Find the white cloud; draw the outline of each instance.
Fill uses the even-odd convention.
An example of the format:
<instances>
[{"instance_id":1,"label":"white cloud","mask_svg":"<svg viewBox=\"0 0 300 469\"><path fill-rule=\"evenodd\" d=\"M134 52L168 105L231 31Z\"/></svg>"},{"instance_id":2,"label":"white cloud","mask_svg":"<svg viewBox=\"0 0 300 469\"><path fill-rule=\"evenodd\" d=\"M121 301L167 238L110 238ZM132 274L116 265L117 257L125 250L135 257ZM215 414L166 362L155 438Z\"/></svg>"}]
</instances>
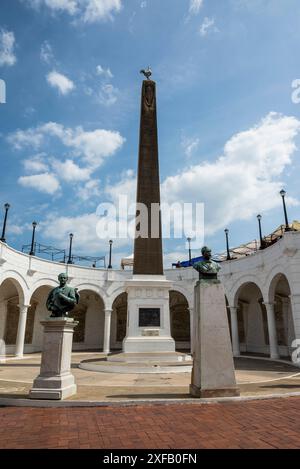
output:
<instances>
[{"instance_id":1,"label":"white cloud","mask_svg":"<svg viewBox=\"0 0 300 469\"><path fill-rule=\"evenodd\" d=\"M46 63L49 64L53 61L54 57L52 47L48 41L44 41L41 47L40 56L41 60Z\"/></svg>"},{"instance_id":2,"label":"white cloud","mask_svg":"<svg viewBox=\"0 0 300 469\"><path fill-rule=\"evenodd\" d=\"M75 15L78 11L78 0L22 0L30 6L36 9L40 8L41 6L45 6L49 8L50 10L60 12L65 12L71 15Z\"/></svg>"},{"instance_id":3,"label":"white cloud","mask_svg":"<svg viewBox=\"0 0 300 469\"><path fill-rule=\"evenodd\" d=\"M84 201L87 201L95 197L100 197L101 192L99 186L99 182L96 180L88 180L82 187L78 187L77 192L77 196Z\"/></svg>"},{"instance_id":4,"label":"white cloud","mask_svg":"<svg viewBox=\"0 0 300 469\"><path fill-rule=\"evenodd\" d=\"M185 155L189 158L191 157L194 151L198 148L200 143L200 139L198 138L189 138L183 137L181 144L184 150Z\"/></svg>"},{"instance_id":5,"label":"white cloud","mask_svg":"<svg viewBox=\"0 0 300 469\"><path fill-rule=\"evenodd\" d=\"M119 90L112 85L110 84L104 84L106 85L102 85L101 90L98 97L101 104L103 104L107 106L110 106L116 103L118 99L118 94Z\"/></svg>"},{"instance_id":6,"label":"white cloud","mask_svg":"<svg viewBox=\"0 0 300 469\"><path fill-rule=\"evenodd\" d=\"M122 7L122 3L121 0L23 0L25 3L33 8L37 9L41 7L48 7L52 13L58 12L56 13L64 12L77 19L77 18L86 23L92 23L109 20L113 20L113 13L119 13Z\"/></svg>"},{"instance_id":7,"label":"white cloud","mask_svg":"<svg viewBox=\"0 0 300 469\"><path fill-rule=\"evenodd\" d=\"M27 176L23 176L18 179L18 183L24 187L31 188L44 193L52 195L59 190L60 186L59 182L54 174L48 173L41 173L43 174L38 174Z\"/></svg>"},{"instance_id":8,"label":"white cloud","mask_svg":"<svg viewBox=\"0 0 300 469\"><path fill-rule=\"evenodd\" d=\"M122 5L121 0L88 0L84 13L83 17L83 21L87 23L92 23L109 19L112 20L113 18L113 13L117 13L120 12Z\"/></svg>"},{"instance_id":9,"label":"white cloud","mask_svg":"<svg viewBox=\"0 0 300 469\"><path fill-rule=\"evenodd\" d=\"M190 14L197 15L202 7L204 2L202 1L204 0L190 0L189 12Z\"/></svg>"},{"instance_id":10,"label":"white cloud","mask_svg":"<svg viewBox=\"0 0 300 469\"><path fill-rule=\"evenodd\" d=\"M198 165L194 165L177 175L168 177L162 184L162 199L170 203L180 201L205 203L206 234L212 234L234 221L248 219L255 215L259 211L266 211L276 207L282 202L277 195L283 184L278 178L283 176L284 169L291 164L293 155L296 150L295 139L300 130L300 121L293 117L289 117L274 113L270 113L255 126L247 131L241 132L233 136L226 144L224 148L224 154L214 162L205 162ZM290 198L290 204L298 202Z\"/></svg>"},{"instance_id":11,"label":"white cloud","mask_svg":"<svg viewBox=\"0 0 300 469\"><path fill-rule=\"evenodd\" d=\"M62 162L56 159L52 160L52 166L53 170L57 173L57 177L65 181L70 182L86 181L90 178L91 170L88 168L82 168L72 161L73 160L67 159L66 161Z\"/></svg>"},{"instance_id":12,"label":"white cloud","mask_svg":"<svg viewBox=\"0 0 300 469\"><path fill-rule=\"evenodd\" d=\"M214 18L211 18L205 17L199 29L199 34L203 37L207 36L210 32L219 32L218 28L215 26L215 22Z\"/></svg>"},{"instance_id":13,"label":"white cloud","mask_svg":"<svg viewBox=\"0 0 300 469\"><path fill-rule=\"evenodd\" d=\"M54 88L58 89L59 93L62 95L66 95L72 91L75 87L74 82L64 75L54 70L54 71L50 72L46 77L49 84Z\"/></svg>"},{"instance_id":14,"label":"white cloud","mask_svg":"<svg viewBox=\"0 0 300 469\"><path fill-rule=\"evenodd\" d=\"M84 131L82 127L68 128L60 124L54 122L50 122L40 126L26 130L18 130L8 136L8 141L15 149L20 150L29 147L33 147L38 150L46 146L47 140L51 142L51 138L55 137L60 140L63 145L71 150L75 156L82 158L83 162L90 168L96 168L102 165L105 158L112 156L115 152L121 148L125 141L119 132L101 129L97 129L92 131Z\"/></svg>"},{"instance_id":15,"label":"white cloud","mask_svg":"<svg viewBox=\"0 0 300 469\"><path fill-rule=\"evenodd\" d=\"M110 69L111 68L104 69L101 65L97 65L96 70L96 74L100 76L102 76L109 79L113 78L113 75Z\"/></svg>"},{"instance_id":16,"label":"white cloud","mask_svg":"<svg viewBox=\"0 0 300 469\"><path fill-rule=\"evenodd\" d=\"M5 66L3 65L12 66L16 63L16 57L14 51L15 41L15 37L13 32L10 32L3 29L0 29L0 66Z\"/></svg>"},{"instance_id":17,"label":"white cloud","mask_svg":"<svg viewBox=\"0 0 300 469\"><path fill-rule=\"evenodd\" d=\"M40 130L36 129L29 129L26 131L18 130L8 136L7 140L16 150L20 150L26 147L31 147L35 149L40 148L42 144L44 139L44 135Z\"/></svg>"},{"instance_id":18,"label":"white cloud","mask_svg":"<svg viewBox=\"0 0 300 469\"><path fill-rule=\"evenodd\" d=\"M42 153L33 156L30 158L23 161L24 168L27 173L36 173L47 172L49 168L48 167L48 166L44 160L45 155L46 154Z\"/></svg>"},{"instance_id":19,"label":"white cloud","mask_svg":"<svg viewBox=\"0 0 300 469\"><path fill-rule=\"evenodd\" d=\"M249 219L261 211L268 211L280 205L282 200L278 194L284 184L283 179L284 171L292 162L292 157L297 149L295 142L296 137L300 132L300 120L276 113L270 113L255 126L246 131L238 133L231 138L225 145L223 155L212 162L204 162L182 170L179 174L167 177L161 184L161 200L165 203L205 203L205 227L206 235L211 235L235 221ZM117 202L119 194L128 194L130 203L134 202L136 190L136 179L133 171L126 171L115 185L109 184L104 191L110 199ZM289 197L289 204L298 204L297 200Z\"/></svg>"},{"instance_id":20,"label":"white cloud","mask_svg":"<svg viewBox=\"0 0 300 469\"><path fill-rule=\"evenodd\" d=\"M145 0L141 2L140 6L142 9L147 7L147 0L146 2Z\"/></svg>"}]
</instances>

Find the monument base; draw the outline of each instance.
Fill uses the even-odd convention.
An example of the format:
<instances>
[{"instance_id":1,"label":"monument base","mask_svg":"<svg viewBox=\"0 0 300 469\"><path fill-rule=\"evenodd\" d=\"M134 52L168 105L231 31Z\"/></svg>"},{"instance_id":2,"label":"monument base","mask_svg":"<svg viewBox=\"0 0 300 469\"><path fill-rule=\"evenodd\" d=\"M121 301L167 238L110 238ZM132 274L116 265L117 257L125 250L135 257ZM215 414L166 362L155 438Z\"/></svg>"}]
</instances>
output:
<instances>
[{"instance_id":1,"label":"monument base","mask_svg":"<svg viewBox=\"0 0 300 469\"><path fill-rule=\"evenodd\" d=\"M175 352L175 342L170 333L170 322L169 293L172 283L166 280L165 276L155 275L134 275L132 279L126 282L126 290L128 294L128 320L127 333L123 343L123 353L130 353Z\"/></svg>"},{"instance_id":2,"label":"monument base","mask_svg":"<svg viewBox=\"0 0 300 469\"><path fill-rule=\"evenodd\" d=\"M71 364L72 342L74 329L78 323L70 318L50 318L40 323L44 326L44 337L42 355L41 368L39 376L34 380L32 389L30 390L29 397L32 399L38 399L61 400L76 394L77 388L75 382L74 377L71 373Z\"/></svg>"},{"instance_id":3,"label":"monument base","mask_svg":"<svg viewBox=\"0 0 300 469\"><path fill-rule=\"evenodd\" d=\"M224 290L222 284L217 280L203 280L199 281L195 287L195 307L193 329L194 333L193 350L193 362L192 379L190 389L190 394L194 397L203 398L216 397L239 396L239 390L236 383L232 350L227 316Z\"/></svg>"},{"instance_id":4,"label":"monument base","mask_svg":"<svg viewBox=\"0 0 300 469\"><path fill-rule=\"evenodd\" d=\"M192 397L199 398L209 398L228 397L236 397L240 396L240 392L238 388L218 389L202 389L191 384L190 387L190 394Z\"/></svg>"}]
</instances>

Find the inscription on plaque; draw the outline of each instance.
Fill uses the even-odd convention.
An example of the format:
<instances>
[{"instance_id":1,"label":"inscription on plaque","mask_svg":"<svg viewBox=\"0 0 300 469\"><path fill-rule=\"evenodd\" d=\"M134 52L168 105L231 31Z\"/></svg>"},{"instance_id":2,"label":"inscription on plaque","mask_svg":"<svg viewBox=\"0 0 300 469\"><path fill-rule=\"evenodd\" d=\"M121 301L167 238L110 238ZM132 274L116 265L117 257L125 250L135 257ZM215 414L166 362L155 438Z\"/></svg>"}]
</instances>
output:
<instances>
[{"instance_id":1,"label":"inscription on plaque","mask_svg":"<svg viewBox=\"0 0 300 469\"><path fill-rule=\"evenodd\" d=\"M139 327L160 327L160 308L139 308Z\"/></svg>"},{"instance_id":2,"label":"inscription on plaque","mask_svg":"<svg viewBox=\"0 0 300 469\"><path fill-rule=\"evenodd\" d=\"M142 331L142 336L149 336L153 337L155 336L159 336L159 330L147 329L146 329Z\"/></svg>"}]
</instances>

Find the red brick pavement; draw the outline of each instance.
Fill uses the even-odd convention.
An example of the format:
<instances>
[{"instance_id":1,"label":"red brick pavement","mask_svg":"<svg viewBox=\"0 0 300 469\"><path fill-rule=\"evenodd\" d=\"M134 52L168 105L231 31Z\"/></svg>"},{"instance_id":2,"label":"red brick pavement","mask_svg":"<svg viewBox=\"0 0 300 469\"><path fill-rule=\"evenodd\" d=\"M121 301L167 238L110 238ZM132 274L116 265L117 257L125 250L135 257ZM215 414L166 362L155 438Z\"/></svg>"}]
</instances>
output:
<instances>
[{"instance_id":1,"label":"red brick pavement","mask_svg":"<svg viewBox=\"0 0 300 469\"><path fill-rule=\"evenodd\" d=\"M282 399L202 405L189 404L149 405L85 408L0 408L0 448L94 448L117 449L141 448L148 449L161 448L165 449L228 448L300 448L300 398L286 398Z\"/></svg>"}]
</instances>

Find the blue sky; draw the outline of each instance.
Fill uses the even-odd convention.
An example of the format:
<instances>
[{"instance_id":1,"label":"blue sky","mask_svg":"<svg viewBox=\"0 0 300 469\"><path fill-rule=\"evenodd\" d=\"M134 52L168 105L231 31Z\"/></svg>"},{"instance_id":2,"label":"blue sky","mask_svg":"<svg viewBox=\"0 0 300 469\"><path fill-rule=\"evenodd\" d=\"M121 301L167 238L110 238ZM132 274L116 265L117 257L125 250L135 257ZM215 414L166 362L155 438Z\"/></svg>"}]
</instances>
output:
<instances>
[{"instance_id":1,"label":"blue sky","mask_svg":"<svg viewBox=\"0 0 300 469\"><path fill-rule=\"evenodd\" d=\"M281 202L278 192L283 185L288 191L289 217L300 219L299 160L300 105L292 101L292 82L300 77L299 43L300 37L300 4L297 0L0 0L0 76L7 84L7 103L0 106L1 177L0 203L11 202L7 242L17 248L30 241L31 223L35 218L39 223L37 234L39 242L66 248L68 233L73 232L75 253L101 255L107 252L107 240L98 239L96 232L98 203L115 200L118 194L127 192L131 200L135 197L135 174L137 163L141 77L138 70L151 64L157 86L159 138L162 196L165 202L203 202L205 206L205 241L217 252L224 250L224 228L229 227L232 246L257 238L257 213L262 212L264 233L270 232L283 221ZM184 239L164 240L165 261L167 265L186 256ZM114 266L119 265L119 258L132 253L132 240L114 240Z\"/></svg>"}]
</instances>

